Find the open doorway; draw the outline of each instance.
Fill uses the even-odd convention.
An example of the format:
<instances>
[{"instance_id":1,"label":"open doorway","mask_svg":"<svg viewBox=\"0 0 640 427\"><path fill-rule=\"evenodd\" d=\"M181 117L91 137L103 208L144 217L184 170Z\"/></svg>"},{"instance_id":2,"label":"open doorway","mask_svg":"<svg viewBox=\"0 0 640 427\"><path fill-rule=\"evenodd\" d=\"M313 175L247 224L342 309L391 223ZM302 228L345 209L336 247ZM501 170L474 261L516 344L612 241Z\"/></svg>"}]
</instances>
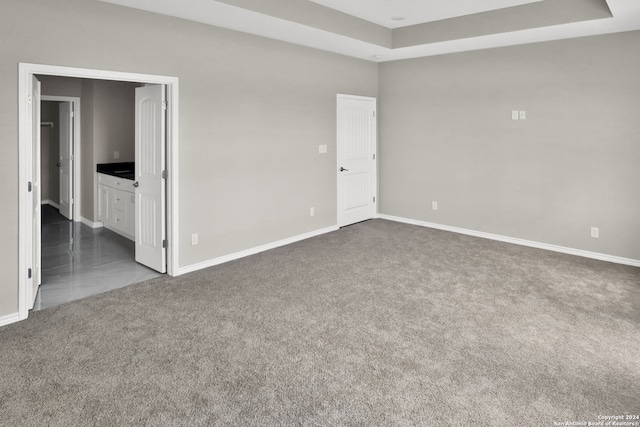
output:
<instances>
[{"instance_id":1,"label":"open doorway","mask_svg":"<svg viewBox=\"0 0 640 427\"><path fill-rule=\"evenodd\" d=\"M20 318L25 319L33 305L41 279L41 247L40 240L42 233L39 220L42 215L41 206L40 148L37 143L40 139L41 118L38 75L55 76L140 83L142 87L140 98L136 97L136 117L142 117L140 126L136 123L136 139L141 138L139 144L136 140L136 158L147 153L161 153L155 158L145 157L141 168L137 167L134 184L136 205L135 212L137 227L135 246L136 259L139 251L148 258L150 249L163 256L162 261L153 267L172 276L177 266L177 216L177 155L177 100L178 78L30 64L20 64L19 84L20 88L20 185L26 190L20 192L20 256L19 260L20 270ZM74 228L85 225L78 222L84 217L76 214L79 204L75 203L64 217L71 216L75 221L70 222ZM80 194L81 183L74 178L70 178L77 186L70 186L72 194ZM69 170L75 171L79 163L74 161ZM70 156L71 160L78 153L74 151ZM75 197L70 197L70 202L76 202ZM56 100L63 105L66 100ZM155 136L162 135L161 141Z\"/></svg>"},{"instance_id":2,"label":"open doorway","mask_svg":"<svg viewBox=\"0 0 640 427\"><path fill-rule=\"evenodd\" d=\"M66 78L38 75L41 85L40 179L41 207L41 282L32 310L39 310L122 287L156 277L162 274L135 261L135 233L120 227L121 223L103 223L103 217L90 216L95 197L99 199L98 205L105 205L107 201L102 195L101 187L108 188L100 183L98 195L91 189L90 177L103 166L110 167L111 176L99 174L133 190L135 141L134 117L135 91L138 84L123 82ZM133 208L128 211L118 211L118 219L133 229ZM84 141L86 155L81 155L81 128L89 127L92 132L86 132ZM117 179L124 165L131 165L132 172L121 179ZM81 97L71 97L46 95L52 91L59 93L79 93ZM81 102L84 98L88 118L82 117ZM111 189L111 192L124 190L116 196L124 201L125 188ZM80 192L83 179L85 188ZM82 89L93 96L83 94Z\"/></svg>"},{"instance_id":3,"label":"open doorway","mask_svg":"<svg viewBox=\"0 0 640 427\"><path fill-rule=\"evenodd\" d=\"M41 194L42 204L47 204L57 208L66 219L79 221L82 217L80 208L82 200L82 195L79 190L81 184L80 161L72 161L81 157L81 98L77 96L62 96L41 94L40 129L40 146Z\"/></svg>"}]
</instances>

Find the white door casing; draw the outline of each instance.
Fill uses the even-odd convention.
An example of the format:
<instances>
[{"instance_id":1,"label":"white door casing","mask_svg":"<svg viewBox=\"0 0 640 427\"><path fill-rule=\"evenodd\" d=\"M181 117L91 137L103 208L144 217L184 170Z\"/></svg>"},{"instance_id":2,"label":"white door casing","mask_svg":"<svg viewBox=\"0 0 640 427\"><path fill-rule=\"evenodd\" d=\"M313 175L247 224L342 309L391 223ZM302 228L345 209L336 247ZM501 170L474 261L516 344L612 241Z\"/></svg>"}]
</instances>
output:
<instances>
[{"instance_id":1,"label":"white door casing","mask_svg":"<svg viewBox=\"0 0 640 427\"><path fill-rule=\"evenodd\" d=\"M70 102L61 102L59 105L59 126L60 124L59 136L60 152L58 164L60 178L59 183L60 196L59 201L59 213L69 220L73 219L73 144L73 104Z\"/></svg>"},{"instance_id":2,"label":"white door casing","mask_svg":"<svg viewBox=\"0 0 640 427\"><path fill-rule=\"evenodd\" d=\"M166 273L166 211L165 207L166 193L166 182L163 174L166 169L166 151L165 140L166 136L165 117L166 101L164 85L148 85L136 89L135 98L135 160L136 164L135 213L135 241L136 245L135 254L136 261L162 273Z\"/></svg>"},{"instance_id":3,"label":"white door casing","mask_svg":"<svg viewBox=\"0 0 640 427\"><path fill-rule=\"evenodd\" d=\"M27 318L31 308L32 283L30 270L34 268L34 261L40 248L34 241L33 193L31 189L34 152L33 143L33 125L34 121L32 108L33 88L33 76L43 75L104 80L111 80L164 85L167 89L167 112L166 155L171 174L166 180L167 196L167 225L168 247L166 251L167 259L167 274L172 275L182 274L178 266L179 254L179 209L179 161L178 157L179 137L179 78L152 74L145 74L28 63L19 63L18 82L19 161L18 270L18 312L13 315L11 319L22 320ZM58 101L73 100L76 115L80 114L80 98L46 96L46 99ZM80 145L79 118L76 116L74 132L77 137L74 153L79 156ZM75 190L79 191L80 185L79 162L75 162ZM80 219L79 203L75 203L75 218Z\"/></svg>"},{"instance_id":4,"label":"white door casing","mask_svg":"<svg viewBox=\"0 0 640 427\"><path fill-rule=\"evenodd\" d=\"M376 217L377 179L376 175L377 167L376 153L377 139L376 112L376 98L345 95L337 95L337 162L338 226L344 226Z\"/></svg>"}]
</instances>

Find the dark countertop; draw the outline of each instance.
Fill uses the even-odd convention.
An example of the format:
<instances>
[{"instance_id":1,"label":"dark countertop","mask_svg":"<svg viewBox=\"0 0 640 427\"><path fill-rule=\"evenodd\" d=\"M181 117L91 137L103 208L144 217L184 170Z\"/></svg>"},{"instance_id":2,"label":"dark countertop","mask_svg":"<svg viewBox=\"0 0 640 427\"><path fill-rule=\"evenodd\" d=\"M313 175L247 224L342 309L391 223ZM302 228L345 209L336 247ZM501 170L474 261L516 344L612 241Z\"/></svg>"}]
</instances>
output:
<instances>
[{"instance_id":1,"label":"dark countertop","mask_svg":"<svg viewBox=\"0 0 640 427\"><path fill-rule=\"evenodd\" d=\"M113 163L97 164L97 172L113 176L130 180L135 180L135 162L122 162L118 163Z\"/></svg>"}]
</instances>

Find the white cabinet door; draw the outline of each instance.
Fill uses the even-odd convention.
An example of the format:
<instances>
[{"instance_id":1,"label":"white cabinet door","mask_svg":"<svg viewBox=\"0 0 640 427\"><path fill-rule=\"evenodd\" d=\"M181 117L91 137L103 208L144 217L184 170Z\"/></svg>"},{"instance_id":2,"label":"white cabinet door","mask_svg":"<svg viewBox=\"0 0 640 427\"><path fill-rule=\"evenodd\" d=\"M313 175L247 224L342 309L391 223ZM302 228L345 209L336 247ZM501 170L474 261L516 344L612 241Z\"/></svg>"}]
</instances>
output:
<instances>
[{"instance_id":1,"label":"white cabinet door","mask_svg":"<svg viewBox=\"0 0 640 427\"><path fill-rule=\"evenodd\" d=\"M126 197L126 204L125 209L126 213L127 221L125 225L125 232L132 237L131 238L135 240L135 193L127 193Z\"/></svg>"},{"instance_id":2,"label":"white cabinet door","mask_svg":"<svg viewBox=\"0 0 640 427\"><path fill-rule=\"evenodd\" d=\"M166 201L166 184L163 174L165 170L166 141L165 110L166 106L165 89L164 85L149 85L136 89L135 98L135 144L136 178L137 186L135 190L135 238L136 246L135 255L136 261L162 273L166 273Z\"/></svg>"},{"instance_id":3,"label":"white cabinet door","mask_svg":"<svg viewBox=\"0 0 640 427\"><path fill-rule=\"evenodd\" d=\"M98 220L102 222L106 225L109 219L108 212L108 187L103 184L98 184Z\"/></svg>"},{"instance_id":4,"label":"white cabinet door","mask_svg":"<svg viewBox=\"0 0 640 427\"><path fill-rule=\"evenodd\" d=\"M135 197L133 183L132 181L103 174L98 174L99 188L98 206L99 212L99 220L103 222L104 227L109 229L131 240L135 240Z\"/></svg>"}]
</instances>

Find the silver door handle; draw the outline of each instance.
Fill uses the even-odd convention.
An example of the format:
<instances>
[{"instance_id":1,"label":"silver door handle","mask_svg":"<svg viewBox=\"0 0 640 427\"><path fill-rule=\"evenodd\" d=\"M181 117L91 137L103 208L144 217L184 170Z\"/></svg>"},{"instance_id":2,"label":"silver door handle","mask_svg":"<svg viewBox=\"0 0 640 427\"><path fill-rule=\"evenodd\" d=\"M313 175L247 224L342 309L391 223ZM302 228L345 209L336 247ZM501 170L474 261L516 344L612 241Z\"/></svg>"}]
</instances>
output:
<instances>
[{"instance_id":1,"label":"silver door handle","mask_svg":"<svg viewBox=\"0 0 640 427\"><path fill-rule=\"evenodd\" d=\"M57 163L57 167L61 167L62 165L62 163Z\"/></svg>"},{"instance_id":2,"label":"silver door handle","mask_svg":"<svg viewBox=\"0 0 640 427\"><path fill-rule=\"evenodd\" d=\"M341 172L346 171L348 171L348 169L346 169L343 167L341 167L340 170Z\"/></svg>"}]
</instances>

